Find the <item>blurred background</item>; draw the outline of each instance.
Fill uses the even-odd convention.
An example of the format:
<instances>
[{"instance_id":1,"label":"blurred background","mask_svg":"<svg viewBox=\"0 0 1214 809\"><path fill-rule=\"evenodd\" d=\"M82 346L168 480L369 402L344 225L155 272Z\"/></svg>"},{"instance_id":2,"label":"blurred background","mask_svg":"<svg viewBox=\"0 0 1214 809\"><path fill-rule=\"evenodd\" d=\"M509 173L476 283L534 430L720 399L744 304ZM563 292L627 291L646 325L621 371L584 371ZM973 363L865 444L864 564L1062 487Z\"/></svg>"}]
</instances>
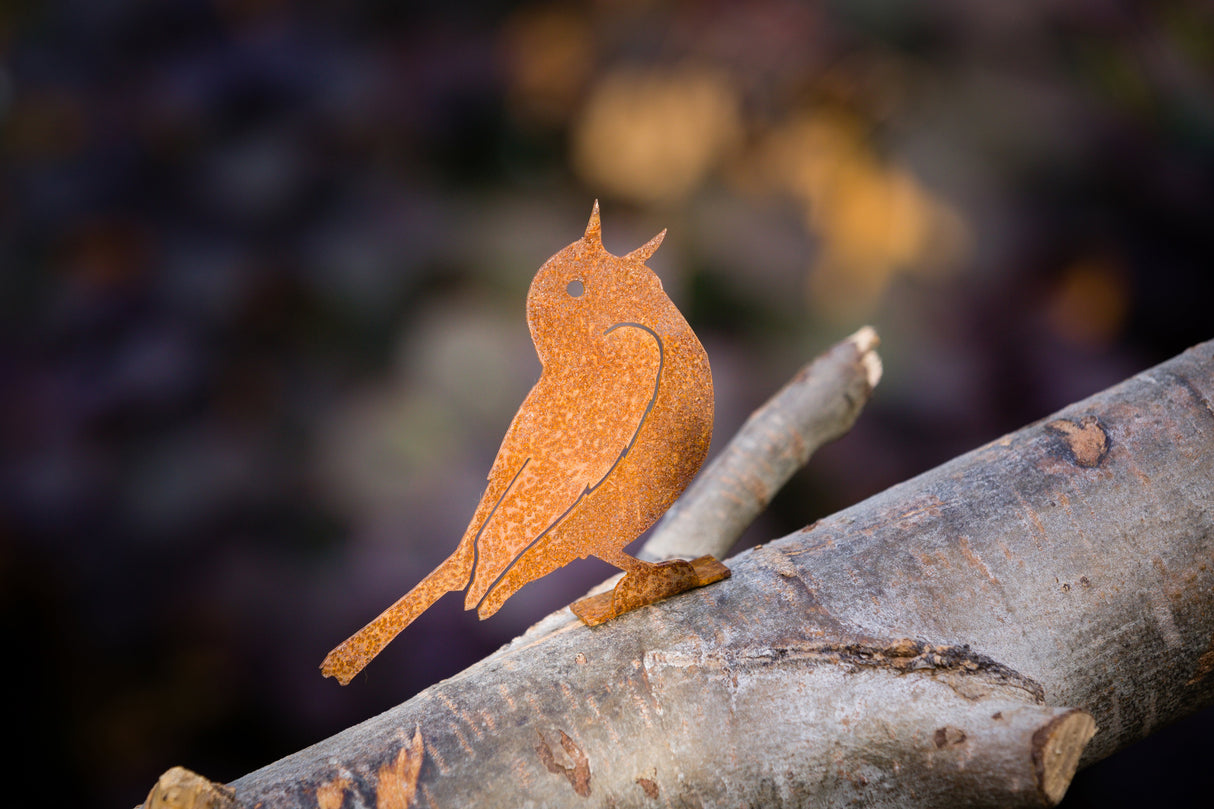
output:
<instances>
[{"instance_id":1,"label":"blurred background","mask_svg":"<svg viewBox=\"0 0 1214 809\"><path fill-rule=\"evenodd\" d=\"M879 329L886 376L852 434L820 452L747 535L744 545L780 536L1214 337L1209 285L1214 239L1214 13L1207 2L852 0L835 2L287 3L271 0L14 2L0 5L0 586L17 788L37 789L39 804L133 806L171 764L228 781L383 710L475 661L612 571L590 559L528 586L484 624L452 595L434 607L345 690L316 671L324 653L402 594L456 546L506 426L538 372L522 308L530 278L548 256L581 236L593 199L601 199L605 247L619 255L670 228L651 264L707 346L717 386L716 451L756 407L813 355L867 323ZM1214 715L1208 710L1079 775L1066 806L1185 805L1214 788Z\"/></svg>"}]
</instances>

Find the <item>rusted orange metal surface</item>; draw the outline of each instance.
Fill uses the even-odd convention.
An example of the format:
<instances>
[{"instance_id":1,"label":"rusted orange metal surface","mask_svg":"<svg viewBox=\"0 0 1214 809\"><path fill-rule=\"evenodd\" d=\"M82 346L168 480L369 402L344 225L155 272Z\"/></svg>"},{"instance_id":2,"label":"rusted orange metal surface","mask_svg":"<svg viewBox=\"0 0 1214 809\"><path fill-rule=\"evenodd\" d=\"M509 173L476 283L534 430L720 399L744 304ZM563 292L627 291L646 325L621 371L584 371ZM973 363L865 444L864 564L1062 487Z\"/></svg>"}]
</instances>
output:
<instances>
[{"instance_id":1,"label":"rusted orange metal surface","mask_svg":"<svg viewBox=\"0 0 1214 809\"><path fill-rule=\"evenodd\" d=\"M487 619L520 587L576 559L594 555L626 571L609 603L578 613L592 626L626 611L723 578L729 572L716 560L656 564L643 562L623 550L672 504L701 466L710 444L713 416L713 390L708 358L698 339L645 263L661 244L665 231L625 256L615 256L603 249L597 201L583 237L548 259L533 279L527 299L527 320L543 371L510 425L488 477L488 486L456 551L401 599L327 655L320 670L345 684L442 594L467 587L465 606Z\"/></svg>"},{"instance_id":2,"label":"rusted orange metal surface","mask_svg":"<svg viewBox=\"0 0 1214 809\"><path fill-rule=\"evenodd\" d=\"M656 564L638 574L626 575L611 591L587 597L571 604L572 611L588 626L596 626L624 613L691 589L720 581L732 575L729 568L711 556L703 556L693 561L673 560Z\"/></svg>"}]
</instances>

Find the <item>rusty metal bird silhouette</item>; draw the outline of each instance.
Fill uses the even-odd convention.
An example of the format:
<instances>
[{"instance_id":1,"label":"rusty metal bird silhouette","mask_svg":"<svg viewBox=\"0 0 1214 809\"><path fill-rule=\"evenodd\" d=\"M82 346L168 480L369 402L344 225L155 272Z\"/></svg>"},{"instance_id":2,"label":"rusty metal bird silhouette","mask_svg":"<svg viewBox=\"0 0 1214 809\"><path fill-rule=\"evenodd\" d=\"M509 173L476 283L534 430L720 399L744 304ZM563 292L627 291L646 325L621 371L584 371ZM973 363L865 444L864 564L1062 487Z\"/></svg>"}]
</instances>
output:
<instances>
[{"instance_id":1,"label":"rusty metal bird silhouette","mask_svg":"<svg viewBox=\"0 0 1214 809\"><path fill-rule=\"evenodd\" d=\"M641 605L726 577L729 571L713 559L646 563L623 550L670 506L700 468L709 447L713 418L713 386L707 354L646 263L661 243L665 230L626 256L614 256L603 248L597 200L583 237L551 257L534 276L527 298L527 319L543 372L511 423L488 476L488 486L455 552L391 607L328 654L321 666L322 673L346 684L400 632L443 594L466 588L465 606L487 619L520 587L574 560L593 555L627 572L614 592L573 605L584 622L593 625Z\"/></svg>"}]
</instances>

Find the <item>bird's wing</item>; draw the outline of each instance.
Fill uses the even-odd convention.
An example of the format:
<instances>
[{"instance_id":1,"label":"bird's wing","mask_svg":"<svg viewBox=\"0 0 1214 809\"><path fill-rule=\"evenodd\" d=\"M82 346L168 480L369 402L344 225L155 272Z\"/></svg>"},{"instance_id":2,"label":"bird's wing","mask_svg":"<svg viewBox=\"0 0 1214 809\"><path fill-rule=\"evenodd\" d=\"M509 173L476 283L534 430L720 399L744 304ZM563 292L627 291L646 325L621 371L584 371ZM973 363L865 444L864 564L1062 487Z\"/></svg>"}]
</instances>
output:
<instances>
[{"instance_id":1,"label":"bird's wing","mask_svg":"<svg viewBox=\"0 0 1214 809\"><path fill-rule=\"evenodd\" d=\"M640 325L624 324L608 331L595 352L588 352L555 369L546 369L511 424L490 473L487 489L464 539L476 543L476 567L465 605L473 607L518 555L578 506L584 496L598 486L633 445L656 398L663 361L663 348L658 334Z\"/></svg>"}]
</instances>

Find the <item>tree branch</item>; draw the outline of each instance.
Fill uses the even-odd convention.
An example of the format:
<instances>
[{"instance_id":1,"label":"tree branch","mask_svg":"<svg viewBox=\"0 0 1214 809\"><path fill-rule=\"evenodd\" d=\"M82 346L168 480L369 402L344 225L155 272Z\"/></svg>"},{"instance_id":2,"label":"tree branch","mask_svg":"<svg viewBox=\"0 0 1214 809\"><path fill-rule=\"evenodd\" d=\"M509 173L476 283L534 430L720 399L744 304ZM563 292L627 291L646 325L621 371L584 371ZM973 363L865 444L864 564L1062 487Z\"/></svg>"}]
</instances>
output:
<instances>
[{"instance_id":1,"label":"tree branch","mask_svg":"<svg viewBox=\"0 0 1214 809\"><path fill-rule=\"evenodd\" d=\"M1053 805L1064 792L1077 764L1095 760L1214 700L1214 345L1211 341L1121 384L782 539L732 558L733 577L588 629L562 610L490 657L389 711L232 783L236 798L249 807L372 805L466 805L833 805L900 806Z\"/></svg>"},{"instance_id":2,"label":"tree branch","mask_svg":"<svg viewBox=\"0 0 1214 809\"><path fill-rule=\"evenodd\" d=\"M723 557L789 478L804 465L815 450L849 430L881 378L882 366L875 350L879 342L876 331L866 326L801 369L785 387L751 415L739 432L666 513L638 555L652 561L708 555Z\"/></svg>"}]
</instances>

